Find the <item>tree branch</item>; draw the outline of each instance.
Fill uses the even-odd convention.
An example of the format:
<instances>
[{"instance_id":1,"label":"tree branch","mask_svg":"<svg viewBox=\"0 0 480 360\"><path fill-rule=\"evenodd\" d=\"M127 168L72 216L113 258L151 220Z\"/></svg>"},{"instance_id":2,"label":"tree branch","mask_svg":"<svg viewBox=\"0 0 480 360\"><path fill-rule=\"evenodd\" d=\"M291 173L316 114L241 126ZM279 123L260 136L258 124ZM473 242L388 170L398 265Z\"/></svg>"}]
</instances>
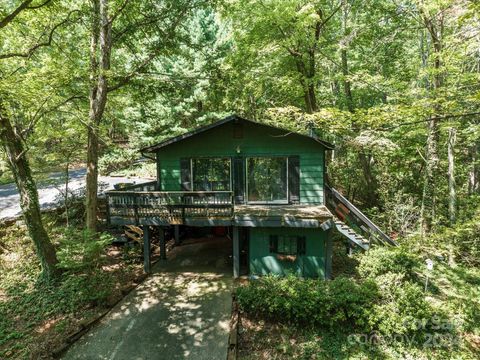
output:
<instances>
[{"instance_id":1,"label":"tree branch","mask_svg":"<svg viewBox=\"0 0 480 360\"><path fill-rule=\"evenodd\" d=\"M4 17L0 22L0 29L6 26L18 16L22 11L27 10L32 10L40 8L48 4L51 0L46 0L42 3L38 5L30 6L29 6L32 2L34 0L25 0L11 13Z\"/></svg>"},{"instance_id":2,"label":"tree branch","mask_svg":"<svg viewBox=\"0 0 480 360\"><path fill-rule=\"evenodd\" d=\"M50 46L52 42L54 33L58 28L66 23L70 21L70 15L75 12L79 12L79 10L72 10L67 16L64 20L54 26L49 33L48 40L44 42L39 42L26 51L24 52L15 52L3 54L0 54L0 59L5 59L9 58L16 57L30 58L35 51L41 47Z\"/></svg>"},{"instance_id":3,"label":"tree branch","mask_svg":"<svg viewBox=\"0 0 480 360\"><path fill-rule=\"evenodd\" d=\"M33 0L25 0L11 13L4 17L0 22L0 29L6 26L12 21L16 18L16 16L20 14L23 10L27 9L30 4Z\"/></svg>"}]
</instances>

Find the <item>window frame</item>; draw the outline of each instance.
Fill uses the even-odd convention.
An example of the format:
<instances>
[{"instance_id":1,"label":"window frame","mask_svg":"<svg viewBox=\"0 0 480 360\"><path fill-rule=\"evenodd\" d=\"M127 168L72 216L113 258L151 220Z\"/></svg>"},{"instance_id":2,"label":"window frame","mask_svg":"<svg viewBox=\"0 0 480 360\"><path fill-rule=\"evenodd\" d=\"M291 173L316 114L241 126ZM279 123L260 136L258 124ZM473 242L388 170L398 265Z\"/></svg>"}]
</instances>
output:
<instances>
[{"instance_id":1,"label":"window frame","mask_svg":"<svg viewBox=\"0 0 480 360\"><path fill-rule=\"evenodd\" d=\"M289 156L281 155L275 155L271 156L267 155L253 155L245 157L245 194L246 204L272 204L285 205L290 203L289 194ZM286 184L285 199L270 201L261 200L259 201L251 201L249 198L249 177L248 164L248 160L254 158L279 159L277 158L285 159L286 175Z\"/></svg>"},{"instance_id":2,"label":"window frame","mask_svg":"<svg viewBox=\"0 0 480 360\"><path fill-rule=\"evenodd\" d=\"M224 192L231 192L233 187L232 178L232 158L228 156L200 156L196 157L190 157L189 161L190 163L190 185L193 192L209 192L207 191L219 192L223 191ZM228 160L228 169L229 173L228 190L195 190L194 187L194 177L193 164L194 160L216 160L214 159L227 160Z\"/></svg>"}]
</instances>

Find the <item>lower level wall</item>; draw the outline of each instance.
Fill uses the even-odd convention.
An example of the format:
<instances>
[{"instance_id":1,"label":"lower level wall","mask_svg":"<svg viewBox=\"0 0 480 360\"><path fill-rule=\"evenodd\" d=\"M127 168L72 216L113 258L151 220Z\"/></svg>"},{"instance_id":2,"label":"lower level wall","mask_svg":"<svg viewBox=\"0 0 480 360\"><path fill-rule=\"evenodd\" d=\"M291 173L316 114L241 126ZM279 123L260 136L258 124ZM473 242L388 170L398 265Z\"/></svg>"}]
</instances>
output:
<instances>
[{"instance_id":1,"label":"lower level wall","mask_svg":"<svg viewBox=\"0 0 480 360\"><path fill-rule=\"evenodd\" d=\"M321 229L299 228L250 228L249 245L249 266L250 274L257 275L275 274L280 275L294 274L298 276L314 278L325 278L328 274L326 267L327 242L329 234ZM305 254L296 256L295 260L283 260L282 257L274 253L270 253L270 235L282 235L305 236Z\"/></svg>"}]
</instances>

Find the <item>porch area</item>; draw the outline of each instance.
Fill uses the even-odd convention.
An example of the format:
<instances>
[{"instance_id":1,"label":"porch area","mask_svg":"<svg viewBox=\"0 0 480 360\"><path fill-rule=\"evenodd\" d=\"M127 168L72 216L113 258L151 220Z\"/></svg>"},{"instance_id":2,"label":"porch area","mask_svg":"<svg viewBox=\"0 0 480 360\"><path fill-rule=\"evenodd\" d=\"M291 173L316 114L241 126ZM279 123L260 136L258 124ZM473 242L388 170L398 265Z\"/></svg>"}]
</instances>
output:
<instances>
[{"instance_id":1,"label":"porch area","mask_svg":"<svg viewBox=\"0 0 480 360\"><path fill-rule=\"evenodd\" d=\"M122 190L110 191L106 193L107 207L107 220L110 225L164 226L173 225L202 226L230 226L253 227L298 227L317 228L334 217L324 204L273 204L269 205L249 204L235 204L233 192L229 191L155 191L155 182L131 186Z\"/></svg>"}]
</instances>

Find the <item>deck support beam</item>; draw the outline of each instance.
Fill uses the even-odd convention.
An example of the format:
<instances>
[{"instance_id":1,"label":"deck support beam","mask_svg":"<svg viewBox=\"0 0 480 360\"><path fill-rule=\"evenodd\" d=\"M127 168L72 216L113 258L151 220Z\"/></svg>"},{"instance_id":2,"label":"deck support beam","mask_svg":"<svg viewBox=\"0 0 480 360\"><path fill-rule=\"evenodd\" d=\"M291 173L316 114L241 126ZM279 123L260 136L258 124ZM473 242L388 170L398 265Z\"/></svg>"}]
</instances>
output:
<instances>
[{"instance_id":1,"label":"deck support beam","mask_svg":"<svg viewBox=\"0 0 480 360\"><path fill-rule=\"evenodd\" d=\"M144 260L144 269L145 273L150 273L151 271L151 235L149 226L144 226L143 229L143 238L144 242L143 246Z\"/></svg>"},{"instance_id":2,"label":"deck support beam","mask_svg":"<svg viewBox=\"0 0 480 360\"><path fill-rule=\"evenodd\" d=\"M180 229L179 225L174 225L174 234L175 244L176 246L180 245Z\"/></svg>"},{"instance_id":3,"label":"deck support beam","mask_svg":"<svg viewBox=\"0 0 480 360\"><path fill-rule=\"evenodd\" d=\"M239 227L235 226L232 227L233 237L233 276L234 278L238 278L240 274L240 252L239 231Z\"/></svg>"},{"instance_id":4,"label":"deck support beam","mask_svg":"<svg viewBox=\"0 0 480 360\"><path fill-rule=\"evenodd\" d=\"M160 254L160 260L165 260L167 259L166 254L166 246L165 235L165 231L163 227L160 227L159 230L159 236Z\"/></svg>"}]
</instances>

